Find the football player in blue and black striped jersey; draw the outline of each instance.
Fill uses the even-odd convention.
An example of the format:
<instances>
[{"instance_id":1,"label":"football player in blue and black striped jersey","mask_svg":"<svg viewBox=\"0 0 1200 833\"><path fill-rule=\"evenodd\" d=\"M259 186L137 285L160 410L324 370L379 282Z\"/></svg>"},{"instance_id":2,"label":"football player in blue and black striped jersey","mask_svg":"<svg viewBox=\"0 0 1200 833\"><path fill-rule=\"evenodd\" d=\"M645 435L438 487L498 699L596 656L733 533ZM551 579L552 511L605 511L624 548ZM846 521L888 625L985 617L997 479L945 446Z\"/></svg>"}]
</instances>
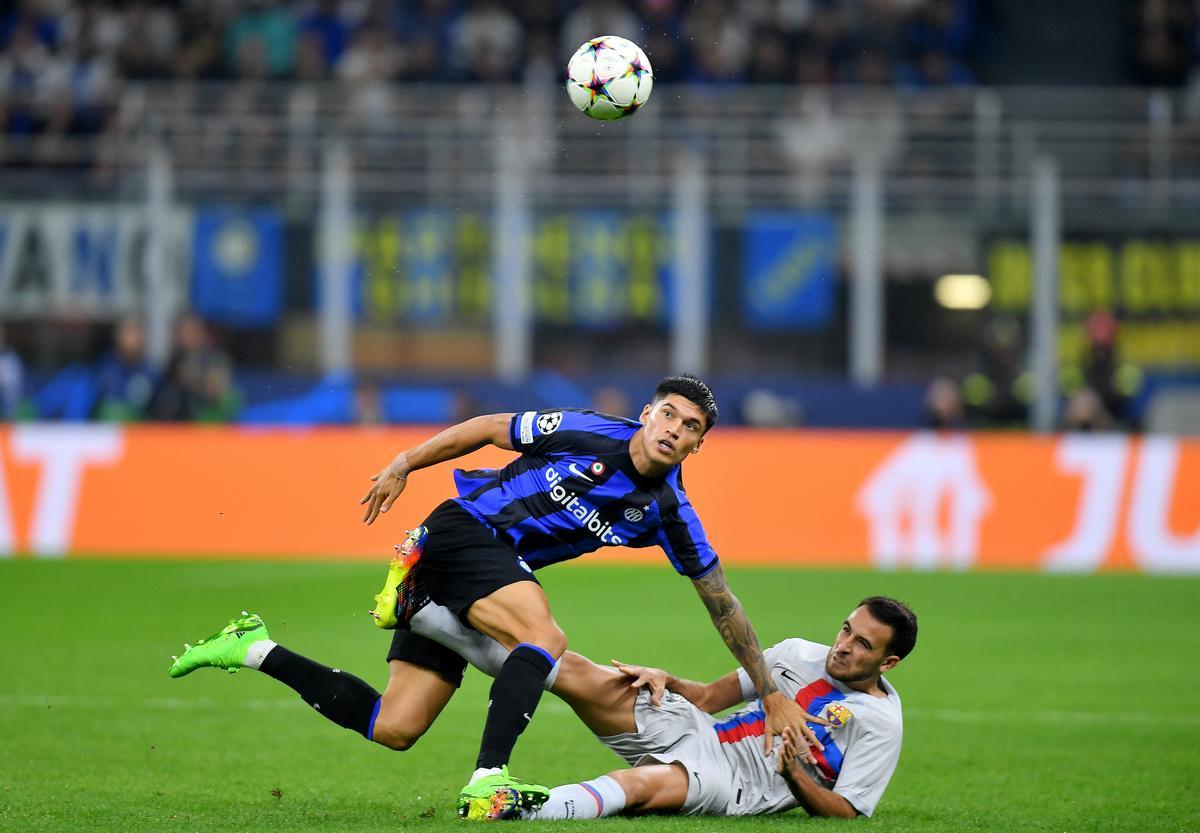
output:
<instances>
[{"instance_id":1,"label":"football player in blue and black striped jersey","mask_svg":"<svg viewBox=\"0 0 1200 833\"><path fill-rule=\"evenodd\" d=\"M762 697L765 716L764 751L785 728L816 743L803 708L779 691L769 675L755 632L729 585L682 484L681 462L699 452L719 413L710 387L694 376L683 375L664 378L637 420L569 409L486 415L467 420L402 453L374 477L374 485L361 501L368 525L392 507L413 472L466 455L488 444L521 454L501 469L455 471L458 496L442 503L406 541L403 558L395 560L374 614L379 625L396 628L389 656L390 680L382 697L359 678L320 665L271 643L244 662L290 685L329 718L393 749L408 749L433 722L461 682L466 661L448 649L407 629L405 619L416 598L433 600L510 651L494 683L475 773L460 796L459 811L467 817L487 817L492 796L519 791L527 809L541 802L549 791L508 776L507 764L516 740L534 713L544 687L568 645L533 571L607 546L660 547L676 571L691 579L717 630Z\"/></svg>"}]
</instances>

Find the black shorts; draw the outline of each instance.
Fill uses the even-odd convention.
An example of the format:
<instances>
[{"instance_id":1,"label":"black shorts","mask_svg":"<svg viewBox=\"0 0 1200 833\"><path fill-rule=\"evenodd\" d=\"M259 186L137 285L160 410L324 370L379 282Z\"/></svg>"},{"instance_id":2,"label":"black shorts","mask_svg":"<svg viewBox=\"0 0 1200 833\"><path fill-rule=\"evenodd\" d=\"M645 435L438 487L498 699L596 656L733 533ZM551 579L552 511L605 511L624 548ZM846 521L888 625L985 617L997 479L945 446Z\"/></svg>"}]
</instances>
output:
<instances>
[{"instance_id":1,"label":"black shorts","mask_svg":"<svg viewBox=\"0 0 1200 833\"><path fill-rule=\"evenodd\" d=\"M425 521L429 534L414 576L417 592L448 608L466 624L466 614L472 604L505 586L521 581L538 582L532 571L518 555L511 545L452 500L447 500L437 507ZM455 686L460 685L467 662L449 649L423 636L397 629L387 658L409 662L433 670Z\"/></svg>"}]
</instances>

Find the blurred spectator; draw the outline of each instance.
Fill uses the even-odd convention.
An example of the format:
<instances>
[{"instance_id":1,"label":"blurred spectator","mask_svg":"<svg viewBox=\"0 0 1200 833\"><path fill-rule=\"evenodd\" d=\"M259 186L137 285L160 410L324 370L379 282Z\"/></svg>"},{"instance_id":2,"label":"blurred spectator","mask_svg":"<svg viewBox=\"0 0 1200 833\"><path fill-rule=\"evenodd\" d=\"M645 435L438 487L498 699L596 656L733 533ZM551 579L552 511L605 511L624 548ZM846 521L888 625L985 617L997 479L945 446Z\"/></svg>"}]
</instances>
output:
<instances>
[{"instance_id":1,"label":"blurred spectator","mask_svg":"<svg viewBox=\"0 0 1200 833\"><path fill-rule=\"evenodd\" d=\"M145 329L141 319L127 316L119 322L115 330L112 350L101 359L96 370L97 399L95 415L101 419L115 421L134 421L146 418L157 381L157 375L145 355Z\"/></svg>"},{"instance_id":2,"label":"blurred spectator","mask_svg":"<svg viewBox=\"0 0 1200 833\"><path fill-rule=\"evenodd\" d=\"M606 386L594 392L592 396L592 409L600 413L631 418L636 415L626 391L613 386Z\"/></svg>"},{"instance_id":3,"label":"blurred spectator","mask_svg":"<svg viewBox=\"0 0 1200 833\"><path fill-rule=\"evenodd\" d=\"M1190 79L1197 55L1197 11L1194 4L1188 0L1135 0L1129 6L1129 59L1133 81L1147 86L1166 87L1182 86Z\"/></svg>"},{"instance_id":4,"label":"blurred spectator","mask_svg":"<svg viewBox=\"0 0 1200 833\"><path fill-rule=\"evenodd\" d=\"M560 45L564 61L570 56L587 40L600 35L616 35L639 43L642 23L637 16L617 0L583 0L563 21ZM654 66L654 57L648 56Z\"/></svg>"},{"instance_id":5,"label":"blurred spectator","mask_svg":"<svg viewBox=\"0 0 1200 833\"><path fill-rule=\"evenodd\" d=\"M286 5L273 3L268 0L244 0L240 13L235 17L225 35L224 49L227 63L244 76L250 63L271 77L285 77L290 74L294 64L298 24Z\"/></svg>"},{"instance_id":6,"label":"blurred spectator","mask_svg":"<svg viewBox=\"0 0 1200 833\"><path fill-rule=\"evenodd\" d=\"M24 401L24 367L20 358L12 347L8 345L4 329L0 325L0 420L9 421L20 415Z\"/></svg>"},{"instance_id":7,"label":"blurred spectator","mask_svg":"<svg viewBox=\"0 0 1200 833\"><path fill-rule=\"evenodd\" d=\"M45 44L40 41L33 26L27 22L19 22L10 34L8 47L0 56L0 118L7 134L15 136L31 136L40 132L46 125L45 107L50 93L52 58Z\"/></svg>"},{"instance_id":8,"label":"blurred spectator","mask_svg":"<svg viewBox=\"0 0 1200 833\"><path fill-rule=\"evenodd\" d=\"M744 422L749 426L763 428L774 428L797 427L803 425L805 418L804 408L798 400L792 397L784 396L763 387L748 392L741 403L741 414Z\"/></svg>"},{"instance_id":9,"label":"blurred spectator","mask_svg":"<svg viewBox=\"0 0 1200 833\"><path fill-rule=\"evenodd\" d=\"M205 79L219 76L223 72L221 59L223 35L227 21L217 10L222 8L206 3L193 2L184 4L179 14L180 39L182 47L175 66L176 76L186 79Z\"/></svg>"},{"instance_id":10,"label":"blurred spectator","mask_svg":"<svg viewBox=\"0 0 1200 833\"><path fill-rule=\"evenodd\" d=\"M906 60L899 75L903 83L916 88L969 85L975 82L975 76L967 62L976 45L975 2L971 0L923 0L915 9L905 33Z\"/></svg>"},{"instance_id":11,"label":"blurred spectator","mask_svg":"<svg viewBox=\"0 0 1200 833\"><path fill-rule=\"evenodd\" d=\"M387 423L379 383L372 378L363 378L358 380L354 390L352 402L353 412L352 419L355 424L363 426L382 425Z\"/></svg>"},{"instance_id":12,"label":"blurred spectator","mask_svg":"<svg viewBox=\"0 0 1200 833\"><path fill-rule=\"evenodd\" d=\"M689 9L684 25L686 36L693 45L691 79L706 82L726 83L744 80L744 74L750 51L750 33L745 15L736 14L727 9L724 0L701 0Z\"/></svg>"},{"instance_id":13,"label":"blurred spectator","mask_svg":"<svg viewBox=\"0 0 1200 833\"><path fill-rule=\"evenodd\" d=\"M215 422L230 421L236 414L239 397L233 384L232 364L227 354L213 345L207 326L198 316L189 313L183 316L176 326L175 341L167 367L150 404L150 416L156 420Z\"/></svg>"},{"instance_id":14,"label":"blurred spectator","mask_svg":"<svg viewBox=\"0 0 1200 833\"><path fill-rule=\"evenodd\" d=\"M1087 387L1077 391L1068 398L1061 426L1064 431L1085 432L1109 431L1115 427L1113 421L1095 392Z\"/></svg>"},{"instance_id":15,"label":"blurred spectator","mask_svg":"<svg viewBox=\"0 0 1200 833\"><path fill-rule=\"evenodd\" d=\"M446 57L450 50L450 26L458 12L452 0L416 0L416 2L401 4L402 11L397 19L396 28L403 57L400 76L409 80L437 80L444 76L446 65Z\"/></svg>"},{"instance_id":16,"label":"blurred spectator","mask_svg":"<svg viewBox=\"0 0 1200 833\"><path fill-rule=\"evenodd\" d=\"M1105 424L1131 428L1137 427L1131 403L1144 387L1144 373L1133 363L1118 361L1116 342L1118 324L1113 315L1105 310L1091 313L1084 326L1087 342L1085 353L1080 364L1063 368L1061 378L1062 390L1071 398L1083 393L1090 393L1103 413Z\"/></svg>"},{"instance_id":17,"label":"blurred spectator","mask_svg":"<svg viewBox=\"0 0 1200 833\"><path fill-rule=\"evenodd\" d=\"M984 328L981 347L980 370L967 377L963 384L963 398L967 411L973 422L984 426L1003 427L1018 427L1026 421L1032 389L1031 378L1021 368L1019 358L1021 335L1019 325L1011 319L1001 318L991 322Z\"/></svg>"},{"instance_id":18,"label":"blurred spectator","mask_svg":"<svg viewBox=\"0 0 1200 833\"><path fill-rule=\"evenodd\" d=\"M467 12L452 25L450 32L450 68L455 77L473 81L488 82L514 81L522 68L523 57L522 50L523 32L518 19L497 0L472 0Z\"/></svg>"},{"instance_id":19,"label":"blurred spectator","mask_svg":"<svg viewBox=\"0 0 1200 833\"><path fill-rule=\"evenodd\" d=\"M792 65L792 46L784 32L774 28L764 28L757 31L752 38L754 45L746 78L752 83L769 84L780 84L789 82Z\"/></svg>"},{"instance_id":20,"label":"blurred spectator","mask_svg":"<svg viewBox=\"0 0 1200 833\"><path fill-rule=\"evenodd\" d=\"M925 404L927 423L930 428L941 430L964 428L964 415L963 404L957 384L951 379L939 376L932 381L926 391Z\"/></svg>"},{"instance_id":21,"label":"blurred spectator","mask_svg":"<svg viewBox=\"0 0 1200 833\"><path fill-rule=\"evenodd\" d=\"M166 4L146 2L136 2L112 7L86 7L81 13L83 17L95 16L93 21L95 44L101 55L116 55L120 74L125 77L144 79L164 79L173 76L180 43L179 18L176 11Z\"/></svg>"},{"instance_id":22,"label":"blurred spectator","mask_svg":"<svg viewBox=\"0 0 1200 833\"><path fill-rule=\"evenodd\" d=\"M641 0L640 10L646 24L639 42L651 63L657 83L669 83L681 79L686 72L690 59L689 43L684 36L678 8L678 0ZM575 43L565 55L570 55L580 45Z\"/></svg>"},{"instance_id":23,"label":"blurred spectator","mask_svg":"<svg viewBox=\"0 0 1200 833\"><path fill-rule=\"evenodd\" d=\"M314 9L299 22L299 37L308 39L319 47L321 58L327 70L337 64L348 45L351 28L342 11L340 0L319 0Z\"/></svg>"},{"instance_id":24,"label":"blurred spectator","mask_svg":"<svg viewBox=\"0 0 1200 833\"><path fill-rule=\"evenodd\" d=\"M0 48L9 48L18 30L25 30L40 44L49 49L58 47L61 27L59 19L44 0L19 0L15 3L4 3L0 8Z\"/></svg>"}]
</instances>

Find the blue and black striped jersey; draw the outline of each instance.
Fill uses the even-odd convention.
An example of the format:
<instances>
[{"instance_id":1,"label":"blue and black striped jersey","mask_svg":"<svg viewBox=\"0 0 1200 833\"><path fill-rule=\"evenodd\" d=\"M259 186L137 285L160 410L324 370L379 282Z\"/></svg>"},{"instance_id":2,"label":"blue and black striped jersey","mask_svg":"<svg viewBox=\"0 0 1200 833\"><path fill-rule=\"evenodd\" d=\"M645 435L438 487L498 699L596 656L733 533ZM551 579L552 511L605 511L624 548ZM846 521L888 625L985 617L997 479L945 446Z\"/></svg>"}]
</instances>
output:
<instances>
[{"instance_id":1,"label":"blue and black striped jersey","mask_svg":"<svg viewBox=\"0 0 1200 833\"><path fill-rule=\"evenodd\" d=\"M646 478L637 472L629 452L631 439L641 426L638 422L588 411L566 409L515 414L510 427L511 442L521 455L500 470L455 471L458 501L468 512L506 538L532 569L581 556L603 546L662 547L677 572L696 579L718 565L718 559L684 490L678 465L661 478Z\"/></svg>"}]
</instances>

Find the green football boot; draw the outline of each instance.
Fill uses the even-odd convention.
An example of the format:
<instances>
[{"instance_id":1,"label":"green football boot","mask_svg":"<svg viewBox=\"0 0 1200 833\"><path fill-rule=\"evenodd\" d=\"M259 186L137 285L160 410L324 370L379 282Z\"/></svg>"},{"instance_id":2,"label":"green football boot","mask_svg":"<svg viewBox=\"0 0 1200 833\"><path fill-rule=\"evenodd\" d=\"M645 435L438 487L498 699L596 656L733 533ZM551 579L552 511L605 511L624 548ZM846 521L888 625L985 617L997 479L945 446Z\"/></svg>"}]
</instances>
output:
<instances>
[{"instance_id":1,"label":"green football boot","mask_svg":"<svg viewBox=\"0 0 1200 833\"><path fill-rule=\"evenodd\" d=\"M463 788L458 800L458 813L461 818L472 820L499 820L516 818L524 811L532 812L540 808L549 797L550 791L547 787L527 782L509 775L507 766L503 766L500 773L487 776Z\"/></svg>"},{"instance_id":2,"label":"green football boot","mask_svg":"<svg viewBox=\"0 0 1200 833\"><path fill-rule=\"evenodd\" d=\"M259 616L242 611L242 617L233 619L225 628L193 645L185 644L185 652L176 658L168 673L173 678L181 677L198 668L206 667L225 668L232 674L244 665L247 652L252 644L269 638L267 627Z\"/></svg>"},{"instance_id":3,"label":"green football boot","mask_svg":"<svg viewBox=\"0 0 1200 833\"><path fill-rule=\"evenodd\" d=\"M384 629L394 629L398 626L401 615L408 605L408 596L415 592L412 580L412 571L419 561L429 530L423 525L409 531L403 542L395 546L396 555L390 561L388 574L382 591L375 596L376 606L369 612L377 626Z\"/></svg>"}]
</instances>

